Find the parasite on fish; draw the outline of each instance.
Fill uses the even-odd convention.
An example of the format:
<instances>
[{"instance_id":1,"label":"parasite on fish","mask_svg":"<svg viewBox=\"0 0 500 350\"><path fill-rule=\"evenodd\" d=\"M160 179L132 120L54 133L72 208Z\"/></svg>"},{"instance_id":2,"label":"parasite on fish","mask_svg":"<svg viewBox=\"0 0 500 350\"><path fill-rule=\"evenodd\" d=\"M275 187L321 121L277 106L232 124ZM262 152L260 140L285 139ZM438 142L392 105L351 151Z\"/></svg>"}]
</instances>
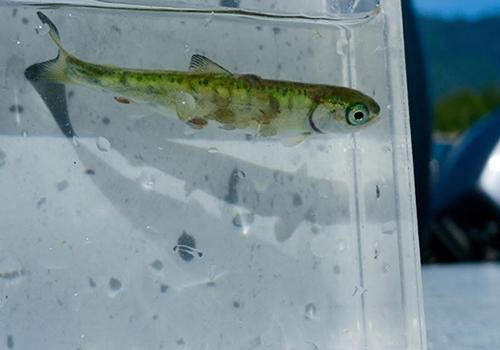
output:
<instances>
[{"instance_id":1,"label":"parasite on fish","mask_svg":"<svg viewBox=\"0 0 500 350\"><path fill-rule=\"evenodd\" d=\"M36 12L43 23L48 25L50 36L59 49L57 57L45 62L34 64L25 70L25 75L28 80L54 82L66 84L77 84L114 94L116 102L124 104L141 103L152 106L166 116L174 116L194 129L200 130L212 124L220 128L221 132L239 133L263 138L276 137L283 139L285 144L292 145L297 144L311 136L319 134L351 133L371 125L379 119L380 108L375 100L359 91L347 87L265 79L253 74L234 74L213 61L201 55L196 54L192 56L188 71L154 70L132 69L86 62L67 52L62 45L58 30L51 20L41 12Z\"/></svg>"}]
</instances>

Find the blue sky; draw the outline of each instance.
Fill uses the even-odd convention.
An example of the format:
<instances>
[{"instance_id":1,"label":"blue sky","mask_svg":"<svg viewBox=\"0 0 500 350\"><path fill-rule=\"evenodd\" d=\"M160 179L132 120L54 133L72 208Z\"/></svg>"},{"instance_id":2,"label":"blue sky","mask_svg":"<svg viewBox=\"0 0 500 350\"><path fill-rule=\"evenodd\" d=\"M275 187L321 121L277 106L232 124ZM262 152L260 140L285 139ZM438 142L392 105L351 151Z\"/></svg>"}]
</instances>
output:
<instances>
[{"instance_id":1,"label":"blue sky","mask_svg":"<svg viewBox=\"0 0 500 350\"><path fill-rule=\"evenodd\" d=\"M450 18L463 17L472 19L497 14L495 15L500 15L500 0L413 0L416 11L420 14Z\"/></svg>"}]
</instances>

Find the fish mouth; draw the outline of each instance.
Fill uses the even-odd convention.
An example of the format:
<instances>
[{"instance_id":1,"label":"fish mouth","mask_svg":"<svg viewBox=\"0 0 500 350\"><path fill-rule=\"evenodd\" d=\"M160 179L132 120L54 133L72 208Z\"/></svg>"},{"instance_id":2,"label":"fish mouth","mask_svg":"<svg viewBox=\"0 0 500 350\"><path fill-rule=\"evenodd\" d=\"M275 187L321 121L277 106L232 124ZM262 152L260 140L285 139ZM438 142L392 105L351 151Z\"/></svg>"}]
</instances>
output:
<instances>
[{"instance_id":1,"label":"fish mouth","mask_svg":"<svg viewBox=\"0 0 500 350\"><path fill-rule=\"evenodd\" d=\"M369 108L373 117L373 118L377 118L381 111L381 109L378 103L372 99L369 100L371 100L369 103Z\"/></svg>"}]
</instances>

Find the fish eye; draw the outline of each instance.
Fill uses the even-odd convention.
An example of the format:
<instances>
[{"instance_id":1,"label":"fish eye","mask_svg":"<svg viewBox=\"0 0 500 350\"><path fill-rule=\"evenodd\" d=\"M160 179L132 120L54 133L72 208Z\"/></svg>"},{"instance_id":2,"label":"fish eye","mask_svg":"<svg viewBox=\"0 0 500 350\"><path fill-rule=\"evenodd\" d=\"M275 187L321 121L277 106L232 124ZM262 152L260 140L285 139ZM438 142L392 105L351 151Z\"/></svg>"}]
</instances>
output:
<instances>
[{"instance_id":1,"label":"fish eye","mask_svg":"<svg viewBox=\"0 0 500 350\"><path fill-rule=\"evenodd\" d=\"M355 104L351 106L350 106L348 110L347 117L347 122L351 125L359 125L364 123L368 120L369 112L367 108L364 104Z\"/></svg>"}]
</instances>

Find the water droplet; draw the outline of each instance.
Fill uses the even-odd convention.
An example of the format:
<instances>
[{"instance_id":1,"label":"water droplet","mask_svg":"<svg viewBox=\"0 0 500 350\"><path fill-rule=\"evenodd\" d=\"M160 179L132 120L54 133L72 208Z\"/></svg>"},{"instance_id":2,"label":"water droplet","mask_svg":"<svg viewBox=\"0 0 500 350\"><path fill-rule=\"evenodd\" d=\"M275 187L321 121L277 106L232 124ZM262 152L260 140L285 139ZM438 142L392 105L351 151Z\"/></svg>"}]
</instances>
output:
<instances>
[{"instance_id":1,"label":"water droplet","mask_svg":"<svg viewBox=\"0 0 500 350\"><path fill-rule=\"evenodd\" d=\"M373 248L373 257L376 261L379 257L379 253L380 253L378 241L376 241Z\"/></svg>"},{"instance_id":2,"label":"water droplet","mask_svg":"<svg viewBox=\"0 0 500 350\"><path fill-rule=\"evenodd\" d=\"M248 214L239 214L239 213L234 216L232 223L233 222L234 227L238 227L242 229L242 233L245 235L249 233L252 224L254 220L254 215L250 213Z\"/></svg>"},{"instance_id":3,"label":"water droplet","mask_svg":"<svg viewBox=\"0 0 500 350\"><path fill-rule=\"evenodd\" d=\"M204 26L207 27L212 21L215 15L216 14L212 11L210 15L205 21Z\"/></svg>"},{"instance_id":4,"label":"water droplet","mask_svg":"<svg viewBox=\"0 0 500 350\"><path fill-rule=\"evenodd\" d=\"M80 144L78 138L75 136L72 137L72 142L74 146L75 147L79 147Z\"/></svg>"},{"instance_id":5,"label":"water droplet","mask_svg":"<svg viewBox=\"0 0 500 350\"><path fill-rule=\"evenodd\" d=\"M23 57L16 55L12 55L8 60L5 69L5 79L2 83L12 91L14 92L23 87L26 83L25 79L18 78L23 75L27 65Z\"/></svg>"},{"instance_id":6,"label":"water droplet","mask_svg":"<svg viewBox=\"0 0 500 350\"><path fill-rule=\"evenodd\" d=\"M348 42L344 33L342 33L341 38L339 38L336 42L336 52L340 57L345 56L345 53L347 49L348 43Z\"/></svg>"},{"instance_id":7,"label":"water droplet","mask_svg":"<svg viewBox=\"0 0 500 350\"><path fill-rule=\"evenodd\" d=\"M339 239L341 240L338 240L337 243L337 248L339 251L340 252L344 251L346 249L346 245L344 241L344 240Z\"/></svg>"},{"instance_id":8,"label":"water droplet","mask_svg":"<svg viewBox=\"0 0 500 350\"><path fill-rule=\"evenodd\" d=\"M259 336L258 336L254 338L247 343L246 346L242 347L243 349L248 350L253 350L261 347L262 343L261 337Z\"/></svg>"},{"instance_id":9,"label":"water droplet","mask_svg":"<svg viewBox=\"0 0 500 350\"><path fill-rule=\"evenodd\" d=\"M209 147L208 149L208 153L213 154L215 154L219 152L217 148L215 147Z\"/></svg>"},{"instance_id":10,"label":"water droplet","mask_svg":"<svg viewBox=\"0 0 500 350\"><path fill-rule=\"evenodd\" d=\"M180 105L185 106L189 108L193 108L196 107L196 101L193 96L189 93L184 91L182 91L178 93L176 97L176 103Z\"/></svg>"},{"instance_id":11,"label":"water droplet","mask_svg":"<svg viewBox=\"0 0 500 350\"><path fill-rule=\"evenodd\" d=\"M59 192L61 192L68 188L69 184L70 183L66 180L62 180L56 184L56 187Z\"/></svg>"},{"instance_id":12,"label":"water droplet","mask_svg":"<svg viewBox=\"0 0 500 350\"><path fill-rule=\"evenodd\" d=\"M18 114L22 114L24 110L24 107L22 105L18 104L14 104L10 106L9 109L10 112Z\"/></svg>"},{"instance_id":13,"label":"water droplet","mask_svg":"<svg viewBox=\"0 0 500 350\"><path fill-rule=\"evenodd\" d=\"M384 263L382 267L382 271L385 273L387 273L389 271L390 265L386 263Z\"/></svg>"},{"instance_id":14,"label":"water droplet","mask_svg":"<svg viewBox=\"0 0 500 350\"><path fill-rule=\"evenodd\" d=\"M106 152L110 150L111 149L111 145L110 143L105 137L99 136L96 140L96 144L98 149L101 151Z\"/></svg>"},{"instance_id":15,"label":"water droplet","mask_svg":"<svg viewBox=\"0 0 500 350\"><path fill-rule=\"evenodd\" d=\"M310 347L311 350L319 350L319 347L315 344L311 342L307 342L307 343Z\"/></svg>"},{"instance_id":16,"label":"water droplet","mask_svg":"<svg viewBox=\"0 0 500 350\"><path fill-rule=\"evenodd\" d=\"M144 188L148 190L149 190L153 189L155 182L154 178L150 178L150 179L143 183Z\"/></svg>"},{"instance_id":17,"label":"water droplet","mask_svg":"<svg viewBox=\"0 0 500 350\"><path fill-rule=\"evenodd\" d=\"M113 293L117 293L121 289L122 285L122 283L117 279L113 277L109 279L109 287L110 289Z\"/></svg>"},{"instance_id":18,"label":"water droplet","mask_svg":"<svg viewBox=\"0 0 500 350\"><path fill-rule=\"evenodd\" d=\"M211 265L210 267L208 279L210 280L208 281L214 281L216 278L216 265Z\"/></svg>"},{"instance_id":19,"label":"water droplet","mask_svg":"<svg viewBox=\"0 0 500 350\"><path fill-rule=\"evenodd\" d=\"M305 307L305 313L304 315L306 319L311 320L315 319L316 313L316 307L314 303L308 303Z\"/></svg>"},{"instance_id":20,"label":"water droplet","mask_svg":"<svg viewBox=\"0 0 500 350\"><path fill-rule=\"evenodd\" d=\"M343 241L339 242L334 236L326 233L317 233L311 240L309 245L312 253L317 257L322 258L330 256L337 255L337 252L331 247L336 245L338 247L338 251L342 251L340 245L344 244Z\"/></svg>"},{"instance_id":21,"label":"water droplet","mask_svg":"<svg viewBox=\"0 0 500 350\"><path fill-rule=\"evenodd\" d=\"M5 166L7 156L5 152L0 148L0 166L1 168L4 164Z\"/></svg>"},{"instance_id":22,"label":"water droplet","mask_svg":"<svg viewBox=\"0 0 500 350\"><path fill-rule=\"evenodd\" d=\"M159 271L163 269L163 267L164 267L162 262L158 259L154 260L151 264L151 268L154 270Z\"/></svg>"},{"instance_id":23,"label":"water droplet","mask_svg":"<svg viewBox=\"0 0 500 350\"><path fill-rule=\"evenodd\" d=\"M10 334L8 335L7 336L7 348L9 349L13 349L14 347L14 339L12 335Z\"/></svg>"},{"instance_id":24,"label":"water droplet","mask_svg":"<svg viewBox=\"0 0 500 350\"><path fill-rule=\"evenodd\" d=\"M184 91L180 91L175 98L175 102L176 112L178 117L183 120L189 120L192 118L197 106L196 101L192 95Z\"/></svg>"},{"instance_id":25,"label":"water droplet","mask_svg":"<svg viewBox=\"0 0 500 350\"><path fill-rule=\"evenodd\" d=\"M354 332L350 331L352 330L347 329L343 329L342 332L344 338L345 336L345 339L352 340L354 337Z\"/></svg>"},{"instance_id":26,"label":"water droplet","mask_svg":"<svg viewBox=\"0 0 500 350\"><path fill-rule=\"evenodd\" d=\"M40 24L35 27L35 30L36 34L41 35L46 35L49 31L49 26L45 24Z\"/></svg>"},{"instance_id":27,"label":"water droplet","mask_svg":"<svg viewBox=\"0 0 500 350\"><path fill-rule=\"evenodd\" d=\"M97 285L94 279L90 277L88 277L88 281L89 285L91 288L95 288Z\"/></svg>"},{"instance_id":28,"label":"water droplet","mask_svg":"<svg viewBox=\"0 0 500 350\"><path fill-rule=\"evenodd\" d=\"M393 234L396 230L397 226L395 221L390 221L382 224L382 232L385 234Z\"/></svg>"},{"instance_id":29,"label":"water droplet","mask_svg":"<svg viewBox=\"0 0 500 350\"><path fill-rule=\"evenodd\" d=\"M153 226L151 225L146 225L146 229L151 232L155 234L161 234L160 230L159 230Z\"/></svg>"},{"instance_id":30,"label":"water droplet","mask_svg":"<svg viewBox=\"0 0 500 350\"><path fill-rule=\"evenodd\" d=\"M3 285L9 286L19 284L22 280L25 273L21 263L13 254L6 251L0 251L0 291Z\"/></svg>"},{"instance_id":31,"label":"water droplet","mask_svg":"<svg viewBox=\"0 0 500 350\"><path fill-rule=\"evenodd\" d=\"M156 180L154 176L143 172L140 176L140 182L143 188L144 189L148 191L153 190L156 183Z\"/></svg>"}]
</instances>

